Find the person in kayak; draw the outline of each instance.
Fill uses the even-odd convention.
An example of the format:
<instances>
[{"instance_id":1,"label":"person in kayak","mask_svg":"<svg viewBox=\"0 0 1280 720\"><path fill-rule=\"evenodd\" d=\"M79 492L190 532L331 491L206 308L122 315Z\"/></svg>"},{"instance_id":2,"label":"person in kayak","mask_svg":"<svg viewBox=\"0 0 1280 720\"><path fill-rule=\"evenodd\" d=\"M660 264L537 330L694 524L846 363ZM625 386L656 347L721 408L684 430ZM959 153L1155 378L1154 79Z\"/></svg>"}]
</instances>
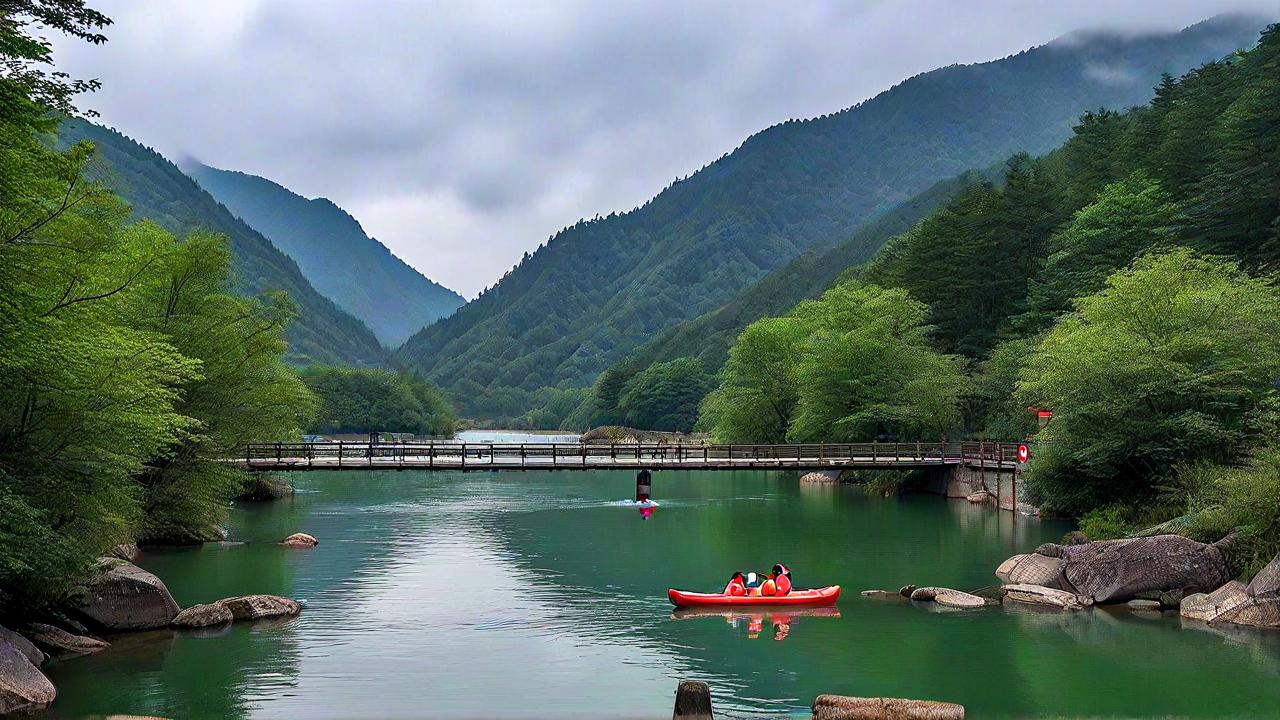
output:
<instances>
[{"instance_id":1,"label":"person in kayak","mask_svg":"<svg viewBox=\"0 0 1280 720\"><path fill-rule=\"evenodd\" d=\"M733 574L723 590L723 594L733 596L779 596L789 594L792 588L791 574L788 568L781 564L775 564L772 572L768 575L763 575L748 571L738 571Z\"/></svg>"},{"instance_id":2,"label":"person in kayak","mask_svg":"<svg viewBox=\"0 0 1280 720\"><path fill-rule=\"evenodd\" d=\"M774 565L772 570L771 577L775 590L773 594L781 596L790 594L793 585L791 577L791 573L788 567L780 563Z\"/></svg>"}]
</instances>

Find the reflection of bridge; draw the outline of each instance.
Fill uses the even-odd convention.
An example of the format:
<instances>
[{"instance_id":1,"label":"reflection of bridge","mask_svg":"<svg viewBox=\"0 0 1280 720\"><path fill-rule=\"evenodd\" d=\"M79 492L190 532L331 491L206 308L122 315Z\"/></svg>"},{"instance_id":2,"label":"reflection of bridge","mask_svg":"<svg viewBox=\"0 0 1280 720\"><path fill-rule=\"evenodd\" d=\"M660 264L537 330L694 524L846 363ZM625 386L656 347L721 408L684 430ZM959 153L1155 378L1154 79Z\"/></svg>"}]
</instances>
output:
<instances>
[{"instance_id":1,"label":"reflection of bridge","mask_svg":"<svg viewBox=\"0 0 1280 720\"><path fill-rule=\"evenodd\" d=\"M1018 465L1018 444L981 442L765 444L727 444L405 443L378 444L337 442L333 443L250 443L236 463L251 470L273 471L286 470L461 470L465 471L530 470L676 469L699 470L777 469L788 470L907 469L962 467L1010 472Z\"/></svg>"}]
</instances>

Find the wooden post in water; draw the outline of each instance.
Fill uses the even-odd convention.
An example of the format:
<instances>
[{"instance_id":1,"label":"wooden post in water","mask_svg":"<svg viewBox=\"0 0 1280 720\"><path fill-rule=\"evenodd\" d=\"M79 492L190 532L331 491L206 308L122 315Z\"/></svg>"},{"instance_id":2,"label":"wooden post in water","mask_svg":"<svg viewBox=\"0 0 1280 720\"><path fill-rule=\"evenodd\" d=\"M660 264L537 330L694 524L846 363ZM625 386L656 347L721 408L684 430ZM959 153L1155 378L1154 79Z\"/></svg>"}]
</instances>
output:
<instances>
[{"instance_id":1,"label":"wooden post in water","mask_svg":"<svg viewBox=\"0 0 1280 720\"><path fill-rule=\"evenodd\" d=\"M713 720L713 711L709 687L705 682L697 681L681 681L677 689L673 714L673 720Z\"/></svg>"}]
</instances>

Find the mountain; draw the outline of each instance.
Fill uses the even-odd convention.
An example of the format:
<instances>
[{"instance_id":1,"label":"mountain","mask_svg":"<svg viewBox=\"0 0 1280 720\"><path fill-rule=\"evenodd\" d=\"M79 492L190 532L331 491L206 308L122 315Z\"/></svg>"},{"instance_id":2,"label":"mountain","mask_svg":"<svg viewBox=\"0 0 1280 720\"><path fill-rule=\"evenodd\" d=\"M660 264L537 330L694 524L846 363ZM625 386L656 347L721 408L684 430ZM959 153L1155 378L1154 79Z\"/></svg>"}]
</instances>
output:
<instances>
[{"instance_id":1,"label":"mountain","mask_svg":"<svg viewBox=\"0 0 1280 720\"><path fill-rule=\"evenodd\" d=\"M428 279L391 253L384 245L368 236L354 217L326 198L307 199L263 177L220 169L194 162L183 165L183 170L223 205L296 261L313 286L347 312L362 320L386 346L397 347L416 331L452 313L466 302L456 293Z\"/></svg>"},{"instance_id":2,"label":"mountain","mask_svg":"<svg viewBox=\"0 0 1280 720\"><path fill-rule=\"evenodd\" d=\"M610 363L669 326L718 307L764 275L807 250L827 248L849 237L858 227L936 183L973 167L986 167L1018 151L1042 154L1065 140L1081 111L1102 106L1122 108L1147 102L1162 73L1177 73L1255 42L1264 21L1224 16L1172 33L1146 35L1078 34L993 62L943 68L914 77L853 108L814 119L788 121L751 136L733 152L670 186L639 209L576 223L558 233L488 291L450 317L418 332L398 352L403 362L423 371L453 394L465 413L492 416L522 412L540 386L583 387Z\"/></svg>"},{"instance_id":3,"label":"mountain","mask_svg":"<svg viewBox=\"0 0 1280 720\"><path fill-rule=\"evenodd\" d=\"M152 219L180 237L200 228L228 236L238 277L237 290L248 295L285 290L295 305L299 316L288 326L289 362L296 365L315 363L361 366L384 366L393 361L388 352L368 328L315 290L295 263L258 232L234 216L162 155L111 129L78 119L67 119L59 129L58 142L62 146L86 139L95 145L100 164L93 175L130 204L136 217Z\"/></svg>"},{"instance_id":4,"label":"mountain","mask_svg":"<svg viewBox=\"0 0 1280 720\"><path fill-rule=\"evenodd\" d=\"M626 363L638 371L651 364L686 357L695 357L711 372L723 365L732 344L747 325L763 317L785 314L802 300L817 297L831 286L847 268L869 260L888 239L904 232L963 190L985 181L996 181L1001 165L983 173L972 171L938 183L908 201L859 228L850 239L826 251L808 250L746 288L724 305L694 318L676 324L636 348L616 364Z\"/></svg>"}]
</instances>

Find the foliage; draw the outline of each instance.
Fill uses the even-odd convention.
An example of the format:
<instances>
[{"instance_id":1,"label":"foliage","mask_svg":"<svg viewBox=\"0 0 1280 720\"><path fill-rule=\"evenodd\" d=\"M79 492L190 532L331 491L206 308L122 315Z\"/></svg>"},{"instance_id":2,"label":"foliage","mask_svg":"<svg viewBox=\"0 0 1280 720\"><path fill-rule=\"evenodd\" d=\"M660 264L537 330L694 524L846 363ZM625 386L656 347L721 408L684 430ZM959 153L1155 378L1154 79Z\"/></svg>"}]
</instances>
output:
<instances>
[{"instance_id":1,"label":"foliage","mask_svg":"<svg viewBox=\"0 0 1280 720\"><path fill-rule=\"evenodd\" d=\"M265 178L193 163L182 168L223 205L295 261L315 289L368 326L385 346L396 347L420 328L450 314L465 302L461 296L431 281L391 253L384 245L366 235L359 223L344 210L325 198L306 199Z\"/></svg>"},{"instance_id":2,"label":"foliage","mask_svg":"<svg viewBox=\"0 0 1280 720\"><path fill-rule=\"evenodd\" d=\"M1229 557L1242 576L1249 577L1274 557L1280 548L1280 450L1273 446L1260 451L1243 467L1220 466L1201 464L1181 468L1172 488L1165 492L1185 501L1185 512L1190 516L1186 534L1205 541L1215 541L1233 532L1239 533L1231 548Z\"/></svg>"},{"instance_id":3,"label":"foliage","mask_svg":"<svg viewBox=\"0 0 1280 720\"><path fill-rule=\"evenodd\" d=\"M718 442L776 442L784 432L786 441L866 441L882 434L937 438L959 424L959 397L965 380L955 359L938 353L929 346L923 321L926 308L902 291L851 282L835 287L816 300L802 302L788 318L766 319L750 325L732 350L720 386L705 403L706 423Z\"/></svg>"},{"instance_id":4,"label":"foliage","mask_svg":"<svg viewBox=\"0 0 1280 720\"><path fill-rule=\"evenodd\" d=\"M47 69L52 67L52 43L40 31L54 30L93 44L102 44L108 39L99 31L111 24L111 20L101 13L86 6L85 0L6 0L0 7L0 63L5 81L10 83L42 107L69 115L77 111L72 100L75 95L99 89L100 83L96 80L71 79L66 73Z\"/></svg>"},{"instance_id":5,"label":"foliage","mask_svg":"<svg viewBox=\"0 0 1280 720\"><path fill-rule=\"evenodd\" d=\"M221 519L240 476L219 461L249 433L269 437L288 432L307 409L307 391L281 363L283 326L291 314L285 299L253 300L230 296L226 238L199 234L181 243L154 222L129 223L131 208L85 175L96 149L86 142L53 149L45 140L53 124L46 105L55 89L6 75L0 79L0 272L0 596L3 614L28 615L63 601L97 557L113 545L139 536L189 537ZM50 2L21 6L50 23L103 23L80 3ZM14 30L8 11L3 20L3 52L7 55Z\"/></svg>"},{"instance_id":6,"label":"foliage","mask_svg":"<svg viewBox=\"0 0 1280 720\"><path fill-rule=\"evenodd\" d=\"M320 366L313 366L302 371L302 379L319 398L320 408L310 430L321 433L347 433L398 432L422 435L452 435L457 421L449 404L435 386L417 376L376 369L355 369Z\"/></svg>"},{"instance_id":7,"label":"foliage","mask_svg":"<svg viewBox=\"0 0 1280 720\"><path fill-rule=\"evenodd\" d=\"M1039 277L1030 288L1030 314L1044 321L1070 308L1071 298L1100 290L1110 274L1151 249L1176 242L1178 228L1186 223L1181 212L1160 185L1139 169L1122 181L1106 186L1093 202L1076 213L1072 221L1049 239L1049 253Z\"/></svg>"},{"instance_id":8,"label":"foliage","mask_svg":"<svg viewBox=\"0 0 1280 720\"><path fill-rule=\"evenodd\" d=\"M314 398L292 370L283 364L285 328L293 316L293 307L283 294L260 299L233 296L227 288L231 256L224 236L194 234L160 258L133 295L140 318L185 356L200 362L200 377L185 384L176 410L199 423L182 436L182 441L138 476L143 488L144 523L139 531L140 539L162 539L168 542L191 542L208 538L210 527L223 519L225 500L238 492L245 474L226 465L221 459L237 455L247 442L293 440L314 408ZM164 235L159 227L143 222L139 230Z\"/></svg>"},{"instance_id":9,"label":"foliage","mask_svg":"<svg viewBox=\"0 0 1280 720\"><path fill-rule=\"evenodd\" d=\"M1152 495L1154 479L1165 469L1182 462L1225 459L1256 442L1267 420L1263 412L1275 391L1273 381L1280 373L1280 294L1269 281L1249 277L1235 264L1182 249L1138 259L1131 268L1111 276L1104 291L1077 300L1077 312L1064 317L1051 329L1021 372L1020 395L1027 403L1054 408L1054 420L1037 438L1047 442L1030 477L1045 504L1058 511L1083 512L1098 504L1100 498L1135 502Z\"/></svg>"},{"instance_id":10,"label":"foliage","mask_svg":"<svg viewBox=\"0 0 1280 720\"><path fill-rule=\"evenodd\" d=\"M682 358L670 362L653 364L630 379L624 387L617 405L628 425L652 430L690 432L697 420L699 403L709 390L713 379L694 358Z\"/></svg>"},{"instance_id":11,"label":"foliage","mask_svg":"<svg viewBox=\"0 0 1280 720\"><path fill-rule=\"evenodd\" d=\"M473 302L413 336L397 354L406 365L420 369L460 401L465 413L522 414L539 387L581 387L641 344L679 322L715 310L756 281L808 250L820 253L852 235L860 227L940 181L974 167L986 167L1019 150L1047 152L1071 133L1065 120L1090 107L1129 107L1147 100L1162 71L1187 68L1247 44L1257 31L1256 22L1222 19L1172 35L1088 39L1036 48L990 64L945 68L917 76L856 107L815 119L785 122L754 135L733 152L672 185L638 209L578 222L558 233ZM945 345L946 351L984 351L994 344L991 336L1005 305L1022 312L1019 279L1003 278L1009 282L991 302L975 307L982 325L965 344ZM1039 217L1011 222L1012 235L991 235L991 241L1029 249L1019 257L1028 262ZM784 314L785 304L730 324L718 338L720 354L742 327L761 316ZM1131 72L1130 79L1101 81L1087 68L1114 64ZM998 274L998 260L973 257L965 272ZM668 353L657 361L702 355L700 350ZM872 252L883 238L868 238L862 252ZM817 295L824 287L809 286L798 297Z\"/></svg>"},{"instance_id":12,"label":"foliage","mask_svg":"<svg viewBox=\"0 0 1280 720\"><path fill-rule=\"evenodd\" d=\"M704 421L716 442L769 443L785 443L797 406L796 372L810 328L799 317L764 318L747 326L729 352L729 358L723 371L720 385L707 397L702 410Z\"/></svg>"},{"instance_id":13,"label":"foliage","mask_svg":"<svg viewBox=\"0 0 1280 720\"><path fill-rule=\"evenodd\" d=\"M1020 372L1036 346L1038 337L1031 337L1007 339L995 347L988 359L980 363L973 375L969 393L966 397L967 426L976 430L981 437L999 440L1021 439L1037 430L1037 419L1027 406L1020 403L1015 391Z\"/></svg>"}]
</instances>

